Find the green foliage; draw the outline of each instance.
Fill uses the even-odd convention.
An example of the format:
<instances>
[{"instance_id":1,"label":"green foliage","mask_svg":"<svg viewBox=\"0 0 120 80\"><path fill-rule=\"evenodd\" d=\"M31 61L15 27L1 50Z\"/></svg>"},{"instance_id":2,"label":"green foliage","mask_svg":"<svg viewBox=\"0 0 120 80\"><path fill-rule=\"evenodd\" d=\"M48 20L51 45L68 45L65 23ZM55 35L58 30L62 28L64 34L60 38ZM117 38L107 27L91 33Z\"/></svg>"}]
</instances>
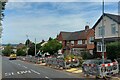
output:
<instances>
[{"instance_id":1,"label":"green foliage","mask_svg":"<svg viewBox=\"0 0 120 80\"><path fill-rule=\"evenodd\" d=\"M14 53L14 52L11 45L9 43L4 49L2 52L4 56L8 56L12 53Z\"/></svg>"},{"instance_id":2,"label":"green foliage","mask_svg":"<svg viewBox=\"0 0 120 80\"><path fill-rule=\"evenodd\" d=\"M81 53L81 57L84 59L92 59L94 56L89 53L90 52L84 51L82 52Z\"/></svg>"},{"instance_id":3,"label":"green foliage","mask_svg":"<svg viewBox=\"0 0 120 80\"><path fill-rule=\"evenodd\" d=\"M58 50L62 48L62 44L57 41L56 39L51 39L53 40L48 41L48 43L47 43L41 47L41 51L44 53L48 52L49 54L54 55L52 54L57 53Z\"/></svg>"},{"instance_id":4,"label":"green foliage","mask_svg":"<svg viewBox=\"0 0 120 80\"><path fill-rule=\"evenodd\" d=\"M28 53L28 55L30 55L34 56L35 54L35 44L33 42L29 48Z\"/></svg>"},{"instance_id":5,"label":"green foliage","mask_svg":"<svg viewBox=\"0 0 120 80\"><path fill-rule=\"evenodd\" d=\"M3 20L4 16L4 13L3 12L5 9L6 2L1 2L0 0L0 20Z\"/></svg>"},{"instance_id":6,"label":"green foliage","mask_svg":"<svg viewBox=\"0 0 120 80\"><path fill-rule=\"evenodd\" d=\"M50 37L49 37L49 40L47 41L50 41L54 39Z\"/></svg>"},{"instance_id":7,"label":"green foliage","mask_svg":"<svg viewBox=\"0 0 120 80\"><path fill-rule=\"evenodd\" d=\"M107 58L112 60L118 58L120 58L120 42L111 42L113 43L108 43L106 49L107 54Z\"/></svg>"},{"instance_id":8,"label":"green foliage","mask_svg":"<svg viewBox=\"0 0 120 80\"><path fill-rule=\"evenodd\" d=\"M17 56L25 56L26 55L26 51L22 48L18 48L20 49L17 49Z\"/></svg>"},{"instance_id":9,"label":"green foliage","mask_svg":"<svg viewBox=\"0 0 120 80\"><path fill-rule=\"evenodd\" d=\"M31 46L31 42L28 38L25 43L26 46L29 47Z\"/></svg>"}]
</instances>

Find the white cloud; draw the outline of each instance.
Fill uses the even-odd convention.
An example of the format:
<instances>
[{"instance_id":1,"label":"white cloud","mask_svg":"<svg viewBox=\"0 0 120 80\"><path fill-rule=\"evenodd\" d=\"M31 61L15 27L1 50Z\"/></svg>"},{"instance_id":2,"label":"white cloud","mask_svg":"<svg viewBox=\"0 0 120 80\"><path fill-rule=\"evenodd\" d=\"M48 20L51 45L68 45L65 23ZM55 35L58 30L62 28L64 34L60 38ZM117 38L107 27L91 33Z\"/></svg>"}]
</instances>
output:
<instances>
[{"instance_id":1,"label":"white cloud","mask_svg":"<svg viewBox=\"0 0 120 80\"><path fill-rule=\"evenodd\" d=\"M26 39L26 34L28 34L30 39L34 41L35 38L37 38L37 41L41 41L43 39L47 40L50 37L54 37L61 31L78 31L84 29L84 27L86 24L86 22L88 22L90 23L90 27L92 27L92 26L101 15L101 9L99 9L101 3L92 3L85 5L86 4L81 5L77 3L78 4L70 3L72 4L60 3L50 3L53 7L57 7L57 9L49 9L39 8L34 8L32 5L32 3L12 3L8 3L6 9L6 10L10 10L13 12L8 12L4 19L4 23L3 25L4 29L3 34L3 42L5 43L9 42L11 43L15 43L24 42ZM39 3L38 5L36 4L37 7L43 3ZM111 10L111 12L115 12L117 10ZM65 14L60 12L63 10L63 12L66 12ZM71 10L72 13L67 12L67 11ZM17 10L17 12L13 11L11 10ZM15 12L12 14L10 13Z\"/></svg>"},{"instance_id":2,"label":"white cloud","mask_svg":"<svg viewBox=\"0 0 120 80\"><path fill-rule=\"evenodd\" d=\"M7 0L10 2L102 2L102 0ZM103 0L106 2L119 2L119 0Z\"/></svg>"}]
</instances>

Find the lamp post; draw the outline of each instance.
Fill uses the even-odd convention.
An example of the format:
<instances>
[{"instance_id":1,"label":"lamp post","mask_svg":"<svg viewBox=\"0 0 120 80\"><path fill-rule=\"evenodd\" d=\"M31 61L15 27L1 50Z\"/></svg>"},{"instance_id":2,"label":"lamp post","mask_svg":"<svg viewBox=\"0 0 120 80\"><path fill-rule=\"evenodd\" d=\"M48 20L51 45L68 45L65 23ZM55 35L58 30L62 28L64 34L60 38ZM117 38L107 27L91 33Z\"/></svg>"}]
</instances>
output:
<instances>
[{"instance_id":1,"label":"lamp post","mask_svg":"<svg viewBox=\"0 0 120 80\"><path fill-rule=\"evenodd\" d=\"M35 39L35 57L36 55L36 37Z\"/></svg>"},{"instance_id":2,"label":"lamp post","mask_svg":"<svg viewBox=\"0 0 120 80\"><path fill-rule=\"evenodd\" d=\"M102 19L102 32L103 30L102 35L102 61L103 59L102 63L104 64L104 49L105 51L104 46L104 34L105 36L104 31L104 0L103 1L103 2L102 6L103 4L102 9L102 16L103 14Z\"/></svg>"},{"instance_id":3,"label":"lamp post","mask_svg":"<svg viewBox=\"0 0 120 80\"><path fill-rule=\"evenodd\" d=\"M28 35L26 35L27 39L26 43L27 49L26 53L27 53L28 56L28 45L29 43L28 42L29 38L28 40Z\"/></svg>"}]
</instances>

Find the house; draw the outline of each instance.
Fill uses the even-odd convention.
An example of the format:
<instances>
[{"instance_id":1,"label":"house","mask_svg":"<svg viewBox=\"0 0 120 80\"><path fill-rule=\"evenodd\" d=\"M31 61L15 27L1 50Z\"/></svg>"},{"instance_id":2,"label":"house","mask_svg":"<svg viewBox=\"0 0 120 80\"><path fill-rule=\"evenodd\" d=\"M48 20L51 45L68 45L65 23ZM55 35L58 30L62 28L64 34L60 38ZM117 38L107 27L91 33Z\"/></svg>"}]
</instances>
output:
<instances>
[{"instance_id":1,"label":"house","mask_svg":"<svg viewBox=\"0 0 120 80\"><path fill-rule=\"evenodd\" d=\"M93 28L95 31L95 45L97 49L96 48L96 52L100 57L102 54L102 34L104 38L104 52L105 58L107 53L106 52L106 44L112 42L114 42L120 40L120 15L116 15L112 14L104 13L98 20L93 27ZM101 25L104 24L103 26ZM102 22L103 20L103 24Z\"/></svg>"},{"instance_id":2,"label":"house","mask_svg":"<svg viewBox=\"0 0 120 80\"><path fill-rule=\"evenodd\" d=\"M86 50L90 52L92 55L94 47L94 42L90 42L93 40L94 40L94 29L89 29L89 26L85 26L85 30L78 31L72 32L62 32L64 31L60 32L61 33L57 36L57 40L61 42L59 43L62 43L63 47L62 48L62 52L63 54L66 50L73 51L80 53L82 51Z\"/></svg>"}]
</instances>

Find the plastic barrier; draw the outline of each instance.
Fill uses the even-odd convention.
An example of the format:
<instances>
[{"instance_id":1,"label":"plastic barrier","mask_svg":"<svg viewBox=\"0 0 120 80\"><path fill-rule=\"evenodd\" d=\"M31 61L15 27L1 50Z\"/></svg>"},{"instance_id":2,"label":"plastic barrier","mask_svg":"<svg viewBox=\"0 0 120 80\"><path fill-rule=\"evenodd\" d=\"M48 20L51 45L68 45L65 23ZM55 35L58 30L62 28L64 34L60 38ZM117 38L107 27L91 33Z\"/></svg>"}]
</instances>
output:
<instances>
[{"instance_id":1,"label":"plastic barrier","mask_svg":"<svg viewBox=\"0 0 120 80\"><path fill-rule=\"evenodd\" d=\"M91 60L91 63L90 60L88 61L85 62L87 63L83 63L82 68L84 74L87 75L93 75L97 77L103 78L107 76L113 76L111 75L116 74L120 71L119 70L118 62L114 62L103 64L95 64L94 60L93 62L94 62L93 64ZM99 62L98 60L97 62Z\"/></svg>"}]
</instances>

